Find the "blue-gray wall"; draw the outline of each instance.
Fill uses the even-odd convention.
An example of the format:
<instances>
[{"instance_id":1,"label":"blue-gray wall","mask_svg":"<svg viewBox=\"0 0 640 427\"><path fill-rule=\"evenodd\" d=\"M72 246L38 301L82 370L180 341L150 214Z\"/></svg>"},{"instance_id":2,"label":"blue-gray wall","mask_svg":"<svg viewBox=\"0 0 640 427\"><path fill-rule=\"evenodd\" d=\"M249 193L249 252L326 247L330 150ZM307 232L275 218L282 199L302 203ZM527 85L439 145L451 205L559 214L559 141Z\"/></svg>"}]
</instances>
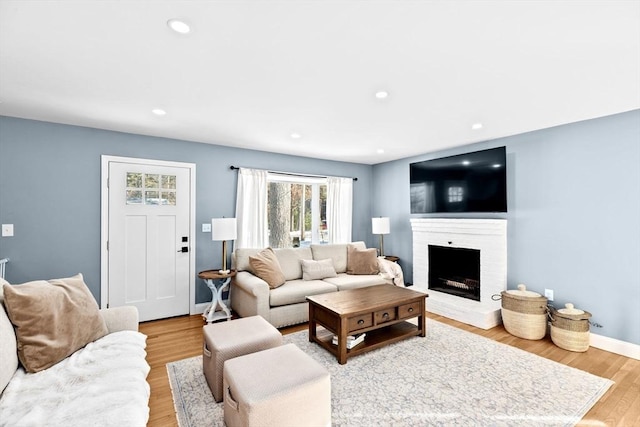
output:
<instances>
[{"instance_id":1,"label":"blue-gray wall","mask_svg":"<svg viewBox=\"0 0 640 427\"><path fill-rule=\"evenodd\" d=\"M9 257L11 261L7 268L7 280L13 283L22 283L29 280L65 277L81 272L95 297L100 301L100 204L101 154L196 163L196 271L219 267L221 256L221 243L211 241L210 233L201 233L201 224L210 222L212 217L235 216L237 172L229 169L229 165L324 175L358 177L354 183L353 240L373 240L370 231L371 194L372 166L299 157L211 145L5 117L0 117L0 222L15 225L15 237L0 237L0 258ZM196 302L211 301L210 290L197 278Z\"/></svg>"},{"instance_id":2,"label":"blue-gray wall","mask_svg":"<svg viewBox=\"0 0 640 427\"><path fill-rule=\"evenodd\" d=\"M221 257L219 243L211 242L209 234L200 232L200 225L217 216L232 216L235 209L236 172L228 171L231 165L316 174L355 176L359 178L354 184L354 240L364 240L371 246L377 246L377 236L371 235L371 216L391 217L391 234L385 236L385 253L400 256L406 279L412 281L412 238L409 220L409 162L506 145L508 158L509 214L474 216L508 218L508 284L511 289L521 282L539 293L548 288L555 290L555 306L570 302L592 313L594 321L604 327L593 332L640 345L640 110L628 113L562 126L372 166L327 161L26 120L0 117L0 223L15 223L15 237L0 239L0 257L12 258L7 270L8 281L19 283L34 279L60 277L83 272L92 291L99 299L100 256L100 156L104 154L196 163L197 167L196 212L197 271L207 269ZM208 301L211 293L198 281L196 302Z\"/></svg>"},{"instance_id":3,"label":"blue-gray wall","mask_svg":"<svg viewBox=\"0 0 640 427\"><path fill-rule=\"evenodd\" d=\"M504 218L508 219L508 287L513 288L522 282L530 289L544 294L544 288L555 290L554 306L561 307L567 302L592 313L594 322L602 325L602 329L592 328L592 332L640 345L640 109L632 112L537 131L377 165L373 166L372 215L391 217L391 234L385 236L385 253L400 256L407 281L411 281L413 269L410 218L420 216L410 214L409 177L409 164L418 161L500 146L506 146L508 171L508 213L497 215L466 215L467 217ZM457 217L453 215L421 215L425 216Z\"/></svg>"}]
</instances>

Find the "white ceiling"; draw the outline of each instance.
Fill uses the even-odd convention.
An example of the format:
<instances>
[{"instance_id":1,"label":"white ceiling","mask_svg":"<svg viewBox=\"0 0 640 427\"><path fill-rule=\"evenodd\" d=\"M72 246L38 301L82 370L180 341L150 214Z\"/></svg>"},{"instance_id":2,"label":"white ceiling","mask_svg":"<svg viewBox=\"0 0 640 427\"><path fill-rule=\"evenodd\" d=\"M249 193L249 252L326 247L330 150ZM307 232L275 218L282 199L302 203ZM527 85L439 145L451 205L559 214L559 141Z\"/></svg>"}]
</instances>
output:
<instances>
[{"instance_id":1,"label":"white ceiling","mask_svg":"<svg viewBox=\"0 0 640 427\"><path fill-rule=\"evenodd\" d=\"M0 115L25 118L282 153L367 164L374 164L437 150L640 108L640 1L472 1L355 1L48 1L0 0ZM192 26L192 33L180 36L165 25L170 18L181 18ZM388 99L375 99L375 91L388 90ZM162 118L150 113L156 107L168 111ZM484 125L479 131L470 129L478 121Z\"/></svg>"}]
</instances>

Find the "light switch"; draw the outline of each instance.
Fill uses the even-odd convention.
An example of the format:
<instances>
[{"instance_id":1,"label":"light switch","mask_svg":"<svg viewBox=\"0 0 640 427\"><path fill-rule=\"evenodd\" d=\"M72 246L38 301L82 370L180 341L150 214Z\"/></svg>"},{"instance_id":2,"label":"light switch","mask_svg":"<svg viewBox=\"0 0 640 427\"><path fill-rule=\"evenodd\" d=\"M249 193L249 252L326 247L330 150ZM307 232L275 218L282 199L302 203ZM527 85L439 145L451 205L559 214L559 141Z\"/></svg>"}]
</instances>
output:
<instances>
[{"instance_id":1,"label":"light switch","mask_svg":"<svg viewBox=\"0 0 640 427\"><path fill-rule=\"evenodd\" d=\"M10 237L14 236L14 225L12 224L2 224L2 237Z\"/></svg>"},{"instance_id":2,"label":"light switch","mask_svg":"<svg viewBox=\"0 0 640 427\"><path fill-rule=\"evenodd\" d=\"M203 224L202 225L202 232L211 232L211 223L205 223Z\"/></svg>"}]
</instances>

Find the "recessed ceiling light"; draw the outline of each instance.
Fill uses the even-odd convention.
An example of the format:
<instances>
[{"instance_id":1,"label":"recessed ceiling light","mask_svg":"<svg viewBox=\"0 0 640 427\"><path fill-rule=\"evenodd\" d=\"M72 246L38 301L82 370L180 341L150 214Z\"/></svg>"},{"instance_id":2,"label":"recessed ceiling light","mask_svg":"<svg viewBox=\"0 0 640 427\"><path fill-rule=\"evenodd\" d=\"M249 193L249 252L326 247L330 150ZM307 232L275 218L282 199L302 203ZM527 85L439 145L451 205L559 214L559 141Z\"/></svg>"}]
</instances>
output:
<instances>
[{"instance_id":1,"label":"recessed ceiling light","mask_svg":"<svg viewBox=\"0 0 640 427\"><path fill-rule=\"evenodd\" d=\"M302 136L298 133L291 133L290 136L292 139L300 139L301 137Z\"/></svg>"},{"instance_id":2,"label":"recessed ceiling light","mask_svg":"<svg viewBox=\"0 0 640 427\"><path fill-rule=\"evenodd\" d=\"M386 91L379 91L375 93L375 97L378 99L384 99L388 97L389 95L390 94Z\"/></svg>"},{"instance_id":3,"label":"recessed ceiling light","mask_svg":"<svg viewBox=\"0 0 640 427\"><path fill-rule=\"evenodd\" d=\"M385 152L384 149L377 149L377 153L379 154L383 154Z\"/></svg>"},{"instance_id":4,"label":"recessed ceiling light","mask_svg":"<svg viewBox=\"0 0 640 427\"><path fill-rule=\"evenodd\" d=\"M474 123L471 128L474 130L477 130L483 128L483 124L481 123Z\"/></svg>"},{"instance_id":5,"label":"recessed ceiling light","mask_svg":"<svg viewBox=\"0 0 640 427\"><path fill-rule=\"evenodd\" d=\"M162 116L166 115L166 111L162 109L157 108L152 110L152 113L158 116Z\"/></svg>"},{"instance_id":6,"label":"recessed ceiling light","mask_svg":"<svg viewBox=\"0 0 640 427\"><path fill-rule=\"evenodd\" d=\"M169 19L171 20L167 21L167 25L174 31L180 34L186 34L190 33L191 29L189 25L183 21L178 19Z\"/></svg>"}]
</instances>

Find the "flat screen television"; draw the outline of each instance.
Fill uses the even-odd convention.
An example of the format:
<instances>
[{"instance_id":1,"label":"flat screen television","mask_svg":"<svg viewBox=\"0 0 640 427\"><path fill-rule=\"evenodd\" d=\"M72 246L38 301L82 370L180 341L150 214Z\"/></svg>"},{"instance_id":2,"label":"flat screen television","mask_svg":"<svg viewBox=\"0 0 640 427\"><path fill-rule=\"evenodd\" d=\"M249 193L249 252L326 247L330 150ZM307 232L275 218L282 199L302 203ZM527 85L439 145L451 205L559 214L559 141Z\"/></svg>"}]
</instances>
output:
<instances>
[{"instance_id":1,"label":"flat screen television","mask_svg":"<svg viewBox=\"0 0 640 427\"><path fill-rule=\"evenodd\" d=\"M458 155L412 163L410 165L410 197L412 214L435 213L470 213L493 212L507 212L506 157L506 151L505 146Z\"/></svg>"}]
</instances>

